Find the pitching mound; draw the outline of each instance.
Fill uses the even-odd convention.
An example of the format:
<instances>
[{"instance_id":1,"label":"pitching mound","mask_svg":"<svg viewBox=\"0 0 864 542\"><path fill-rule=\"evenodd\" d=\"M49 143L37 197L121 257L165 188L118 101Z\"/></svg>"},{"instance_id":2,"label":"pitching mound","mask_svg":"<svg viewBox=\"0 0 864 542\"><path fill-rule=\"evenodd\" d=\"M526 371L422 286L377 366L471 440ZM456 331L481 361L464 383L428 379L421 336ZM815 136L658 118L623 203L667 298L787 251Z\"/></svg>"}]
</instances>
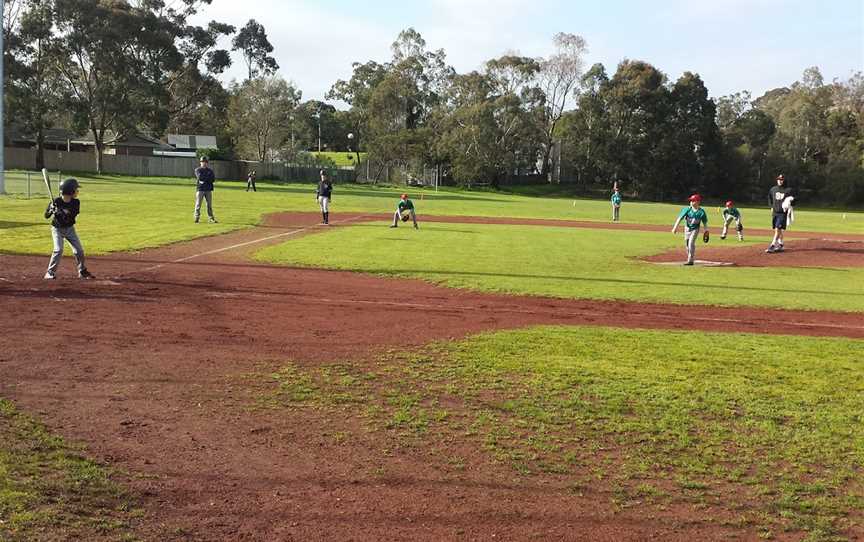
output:
<instances>
[{"instance_id":1,"label":"pitching mound","mask_svg":"<svg viewBox=\"0 0 864 542\"><path fill-rule=\"evenodd\" d=\"M737 241L728 240L713 242L708 247L700 243L697 249L697 257L709 266L778 267L864 267L864 242L816 239L798 240L789 241L783 253L765 254L765 244L738 246ZM681 263L685 258L684 247L661 254L645 257L645 261L661 264Z\"/></svg>"}]
</instances>

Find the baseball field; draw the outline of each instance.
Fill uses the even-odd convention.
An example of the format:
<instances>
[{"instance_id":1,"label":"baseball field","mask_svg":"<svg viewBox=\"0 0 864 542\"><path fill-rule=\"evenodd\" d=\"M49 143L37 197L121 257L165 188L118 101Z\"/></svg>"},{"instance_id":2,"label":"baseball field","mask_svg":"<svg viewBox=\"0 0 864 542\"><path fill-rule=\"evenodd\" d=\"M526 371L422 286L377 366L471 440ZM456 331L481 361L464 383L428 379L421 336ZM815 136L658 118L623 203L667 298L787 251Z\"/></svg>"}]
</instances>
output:
<instances>
[{"instance_id":1,"label":"baseball field","mask_svg":"<svg viewBox=\"0 0 864 542\"><path fill-rule=\"evenodd\" d=\"M621 223L611 224L609 202L548 195L446 190L408 192L417 209L419 227L389 228L400 189L336 184L329 226L321 226L312 184L258 184L258 193L244 192L245 182L218 182L213 201L218 224L192 223L193 183L185 179L81 177L81 212L76 227L96 281L78 281L68 245L56 281L42 280L51 250L50 229L42 216L48 198L0 196L0 300L0 540L809 540L860 540L864 529L864 212L799 208L782 254L768 254L770 211L743 206L745 240L720 239L718 202L707 203L712 240L697 247L697 265L685 268L682 236L670 233L681 204L623 202Z\"/></svg>"}]
</instances>

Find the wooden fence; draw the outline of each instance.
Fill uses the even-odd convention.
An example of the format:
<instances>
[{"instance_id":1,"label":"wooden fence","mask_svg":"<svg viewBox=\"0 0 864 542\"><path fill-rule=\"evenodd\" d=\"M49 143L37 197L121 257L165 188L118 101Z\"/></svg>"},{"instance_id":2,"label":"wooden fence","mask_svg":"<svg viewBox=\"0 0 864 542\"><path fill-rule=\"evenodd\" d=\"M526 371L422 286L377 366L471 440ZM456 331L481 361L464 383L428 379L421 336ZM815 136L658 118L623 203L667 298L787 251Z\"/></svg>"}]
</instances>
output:
<instances>
[{"instance_id":1,"label":"wooden fence","mask_svg":"<svg viewBox=\"0 0 864 542\"><path fill-rule=\"evenodd\" d=\"M198 165L198 159L183 157L120 155L102 155L102 173L141 177L192 177L195 169ZM272 162L225 161L214 160L209 163L218 179L244 180L250 170L255 170L258 179L268 179L286 182L318 182L320 168ZM96 173L95 155L91 152L45 151L44 156L45 167L53 171ZM14 148L6 147L4 151L5 169L36 170L36 149ZM354 170L338 169L329 171L336 182L354 180Z\"/></svg>"}]
</instances>

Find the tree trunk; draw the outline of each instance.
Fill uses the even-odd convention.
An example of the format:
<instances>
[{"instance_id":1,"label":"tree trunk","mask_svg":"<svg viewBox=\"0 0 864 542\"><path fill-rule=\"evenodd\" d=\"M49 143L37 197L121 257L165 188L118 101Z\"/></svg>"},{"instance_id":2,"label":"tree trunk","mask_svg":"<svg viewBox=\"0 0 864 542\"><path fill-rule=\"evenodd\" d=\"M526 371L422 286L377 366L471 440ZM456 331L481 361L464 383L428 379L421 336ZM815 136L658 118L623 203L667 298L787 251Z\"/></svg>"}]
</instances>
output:
<instances>
[{"instance_id":1,"label":"tree trunk","mask_svg":"<svg viewBox=\"0 0 864 542\"><path fill-rule=\"evenodd\" d=\"M104 146L100 138L97 137L94 141L95 162L97 174L102 174L102 153Z\"/></svg>"},{"instance_id":2,"label":"tree trunk","mask_svg":"<svg viewBox=\"0 0 864 542\"><path fill-rule=\"evenodd\" d=\"M44 154L44 134L41 128L37 130L36 139L36 155L35 157L36 167L39 171L45 167Z\"/></svg>"}]
</instances>

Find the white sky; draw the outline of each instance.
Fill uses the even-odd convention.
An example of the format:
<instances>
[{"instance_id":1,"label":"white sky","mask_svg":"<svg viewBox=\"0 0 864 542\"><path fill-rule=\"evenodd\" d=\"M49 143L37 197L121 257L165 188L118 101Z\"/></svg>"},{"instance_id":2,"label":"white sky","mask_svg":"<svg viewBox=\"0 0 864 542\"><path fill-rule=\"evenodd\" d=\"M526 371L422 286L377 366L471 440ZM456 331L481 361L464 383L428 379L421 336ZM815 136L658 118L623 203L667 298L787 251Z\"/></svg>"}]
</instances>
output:
<instances>
[{"instance_id":1,"label":"white sky","mask_svg":"<svg viewBox=\"0 0 864 542\"><path fill-rule=\"evenodd\" d=\"M699 73L713 97L749 89L755 98L770 89L791 84L810 66L818 66L827 80L848 78L854 71L864 70L864 0L659 0L649 1L609 0L602 2L575 0L420 0L413 2L386 0L361 2L342 0L214 0L195 21L199 23L212 19L242 27L252 17L265 26L283 77L294 82L303 92L303 99L321 99L334 82L351 76L351 62L386 61L390 58L389 46L401 30L412 26L422 34L430 49L444 48L450 64L463 73L480 67L484 61L513 50L528 56L544 56L551 52L551 36L560 31L583 35L589 47L586 65L602 62L610 76L623 58L647 60L674 80L687 70ZM225 80L245 77L245 64L237 57Z\"/></svg>"}]
</instances>

